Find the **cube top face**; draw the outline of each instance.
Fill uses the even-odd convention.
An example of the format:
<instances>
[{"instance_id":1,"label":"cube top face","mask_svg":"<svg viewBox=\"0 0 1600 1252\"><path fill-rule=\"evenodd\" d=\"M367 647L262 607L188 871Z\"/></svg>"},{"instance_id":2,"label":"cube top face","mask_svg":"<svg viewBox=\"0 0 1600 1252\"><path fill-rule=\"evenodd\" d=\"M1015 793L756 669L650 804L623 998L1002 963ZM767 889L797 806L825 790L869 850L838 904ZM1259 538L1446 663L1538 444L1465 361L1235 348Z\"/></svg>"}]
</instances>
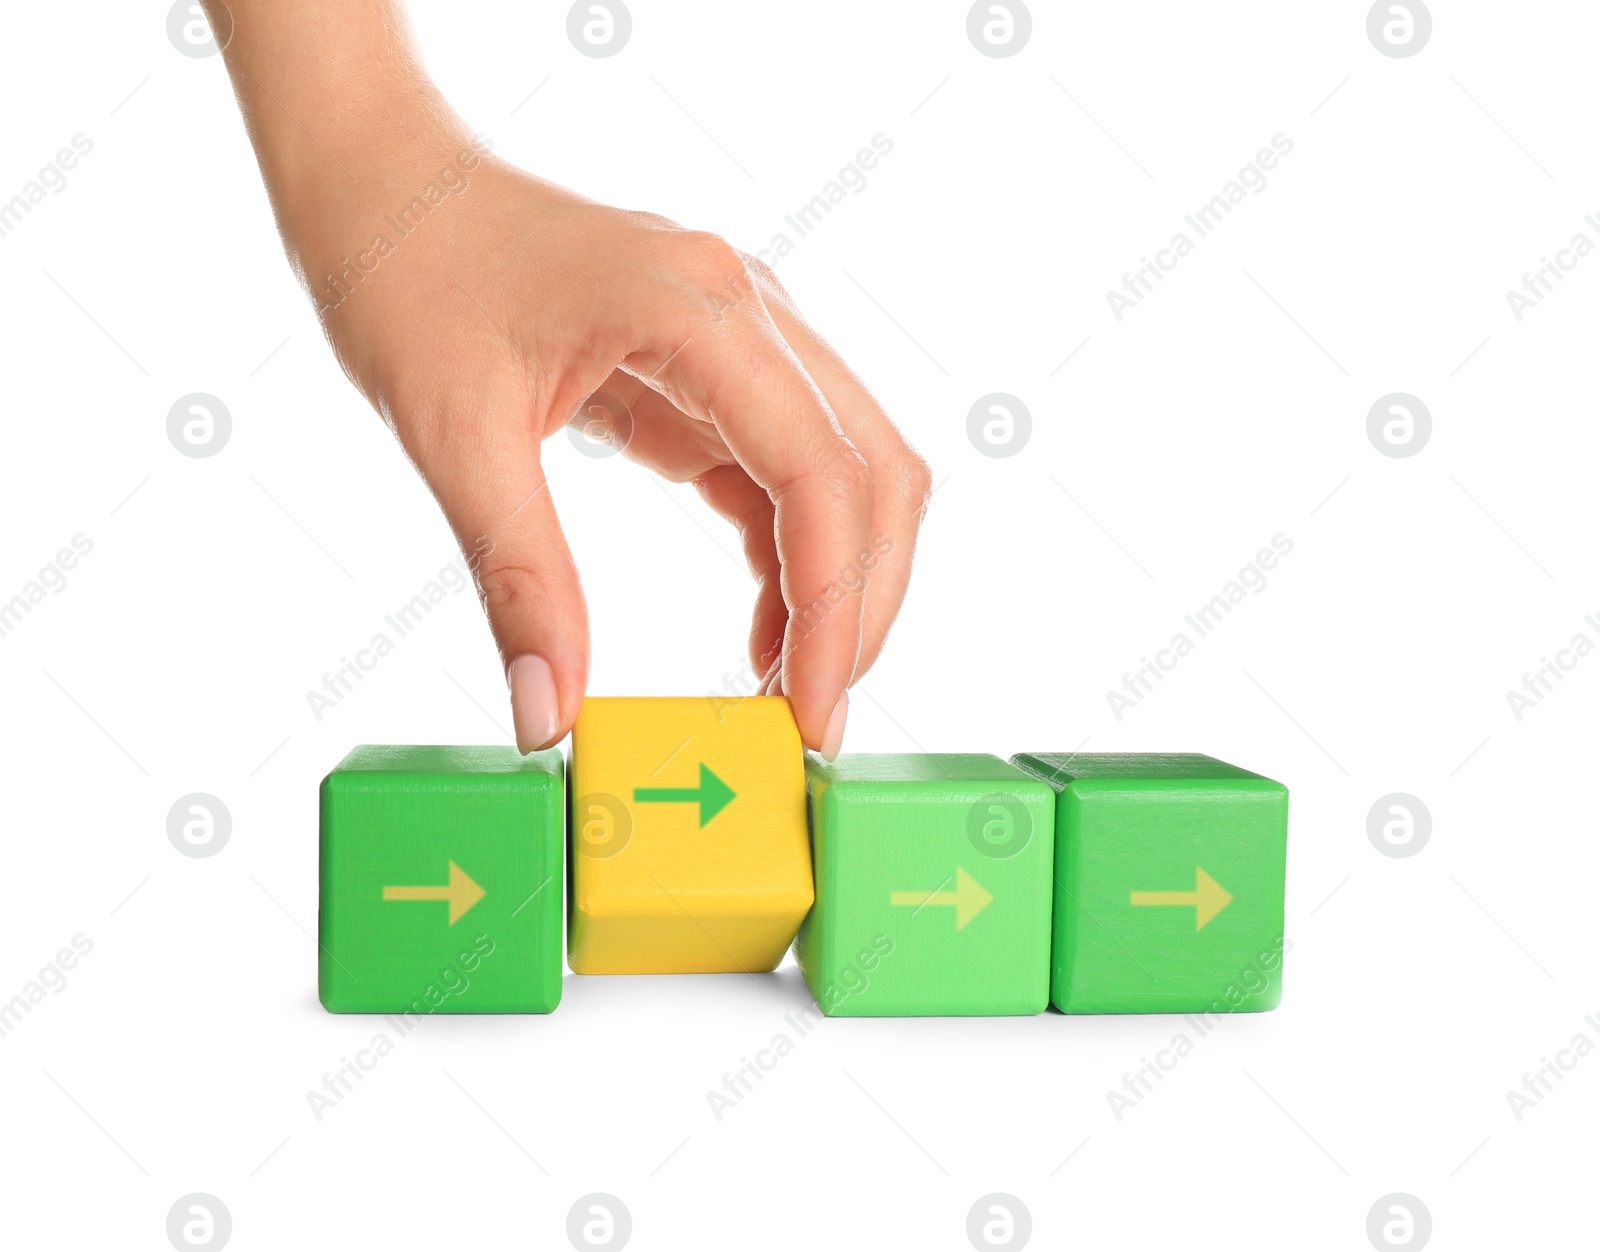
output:
<instances>
[{"instance_id":1,"label":"cube top face","mask_svg":"<svg viewBox=\"0 0 1600 1252\"><path fill-rule=\"evenodd\" d=\"M561 888L563 833L563 762L558 751L523 756L511 748L364 746L353 751L322 783L319 933L319 992L323 1005L332 1012L549 1012L559 1003L561 984Z\"/></svg>"},{"instance_id":2,"label":"cube top face","mask_svg":"<svg viewBox=\"0 0 1600 1252\"><path fill-rule=\"evenodd\" d=\"M1044 1010L1048 996L1055 797L1048 786L996 757L980 754L853 754L828 763L813 755L806 759L818 899L802 930L796 950L811 990L824 1012L832 1016L1031 1014Z\"/></svg>"},{"instance_id":3,"label":"cube top face","mask_svg":"<svg viewBox=\"0 0 1600 1252\"><path fill-rule=\"evenodd\" d=\"M580 973L759 972L775 967L812 902L813 888L806 822L802 746L788 701L780 697L710 698L590 698L585 700L573 731L570 790L572 821L570 966Z\"/></svg>"},{"instance_id":4,"label":"cube top face","mask_svg":"<svg viewBox=\"0 0 1600 1252\"><path fill-rule=\"evenodd\" d=\"M979 753L850 753L829 762L813 754L807 754L808 787L815 792L819 786L858 783L944 784L1009 782L1032 788L1032 780L1023 776L1016 767L991 754Z\"/></svg>"},{"instance_id":5,"label":"cube top face","mask_svg":"<svg viewBox=\"0 0 1600 1252\"><path fill-rule=\"evenodd\" d=\"M1025 753L1012 758L1019 766L1053 783L1065 784L1080 781L1112 781L1123 779L1141 783L1195 781L1254 780L1272 782L1262 776L1202 754L1188 753Z\"/></svg>"},{"instance_id":6,"label":"cube top face","mask_svg":"<svg viewBox=\"0 0 1600 1252\"><path fill-rule=\"evenodd\" d=\"M1064 1012L1100 1013L1257 1011L1274 1008L1280 1000L1288 794L1283 784L1206 757L1028 754L1014 760L1057 787L1056 910L1052 952L1052 1002Z\"/></svg>"},{"instance_id":7,"label":"cube top face","mask_svg":"<svg viewBox=\"0 0 1600 1252\"><path fill-rule=\"evenodd\" d=\"M545 777L554 776L558 781L562 775L560 752L541 752L524 755L511 746L461 746L361 745L352 750L329 777L353 773L379 772L407 774L530 774Z\"/></svg>"}]
</instances>

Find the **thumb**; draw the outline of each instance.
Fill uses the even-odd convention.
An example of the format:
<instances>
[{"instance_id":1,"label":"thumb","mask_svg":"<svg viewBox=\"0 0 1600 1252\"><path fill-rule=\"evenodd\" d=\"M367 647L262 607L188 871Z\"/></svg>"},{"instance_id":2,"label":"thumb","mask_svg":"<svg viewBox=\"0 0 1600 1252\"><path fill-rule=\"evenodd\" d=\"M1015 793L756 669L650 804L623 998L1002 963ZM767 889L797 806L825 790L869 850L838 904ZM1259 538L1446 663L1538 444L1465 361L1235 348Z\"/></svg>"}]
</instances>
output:
<instances>
[{"instance_id":1,"label":"thumb","mask_svg":"<svg viewBox=\"0 0 1600 1252\"><path fill-rule=\"evenodd\" d=\"M459 470L432 484L459 542L473 563L479 593L506 672L518 749L525 753L552 746L570 730L585 692L589 660L587 611L576 567L560 526L532 431L512 433L506 441L517 446L481 448L457 460Z\"/></svg>"}]
</instances>

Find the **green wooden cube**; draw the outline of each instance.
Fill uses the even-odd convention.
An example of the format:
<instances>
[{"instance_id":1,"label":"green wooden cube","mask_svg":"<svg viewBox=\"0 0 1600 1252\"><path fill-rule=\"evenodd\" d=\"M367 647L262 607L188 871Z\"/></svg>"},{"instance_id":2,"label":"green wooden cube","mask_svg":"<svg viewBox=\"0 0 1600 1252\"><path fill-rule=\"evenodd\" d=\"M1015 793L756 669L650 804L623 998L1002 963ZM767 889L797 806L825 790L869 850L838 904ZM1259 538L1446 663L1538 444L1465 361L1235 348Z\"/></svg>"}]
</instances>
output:
<instances>
[{"instance_id":1,"label":"green wooden cube","mask_svg":"<svg viewBox=\"0 0 1600 1252\"><path fill-rule=\"evenodd\" d=\"M1281 999L1288 792L1280 783L1199 754L1037 754L1016 755L1012 761L1057 790L1051 1002L1067 1013L1221 1013L1273 1009Z\"/></svg>"},{"instance_id":2,"label":"green wooden cube","mask_svg":"<svg viewBox=\"0 0 1600 1252\"><path fill-rule=\"evenodd\" d=\"M510 747L359 746L322 783L319 936L319 995L328 1011L396 1013L551 1012L561 994L564 821L563 757L557 750L523 756Z\"/></svg>"},{"instance_id":3,"label":"green wooden cube","mask_svg":"<svg viewBox=\"0 0 1600 1252\"><path fill-rule=\"evenodd\" d=\"M831 1016L973 1015L1033 1014L1044 1010L1048 997L1054 797L1048 785L991 755L855 754L829 763L809 755L807 769L816 899L795 943L807 985L824 1013Z\"/></svg>"}]
</instances>

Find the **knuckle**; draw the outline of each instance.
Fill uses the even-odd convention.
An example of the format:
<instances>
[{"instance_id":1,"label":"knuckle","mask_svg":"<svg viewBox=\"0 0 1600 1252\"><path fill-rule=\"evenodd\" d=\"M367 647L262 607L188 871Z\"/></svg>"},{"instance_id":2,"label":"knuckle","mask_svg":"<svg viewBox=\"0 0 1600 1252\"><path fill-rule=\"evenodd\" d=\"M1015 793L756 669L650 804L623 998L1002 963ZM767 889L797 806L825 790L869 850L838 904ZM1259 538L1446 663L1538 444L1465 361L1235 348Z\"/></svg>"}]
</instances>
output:
<instances>
[{"instance_id":1,"label":"knuckle","mask_svg":"<svg viewBox=\"0 0 1600 1252\"><path fill-rule=\"evenodd\" d=\"M808 499L812 509L819 508L835 518L858 512L864 517L869 506L872 486L872 476L866 462L854 448L843 440L835 440L833 448L811 455L806 464L773 488L779 498Z\"/></svg>"},{"instance_id":2,"label":"knuckle","mask_svg":"<svg viewBox=\"0 0 1600 1252\"><path fill-rule=\"evenodd\" d=\"M479 594L485 608L491 616L513 607L520 608L526 606L536 610L548 606L553 598L545 579L534 569L512 562L486 562L478 571Z\"/></svg>"},{"instance_id":3,"label":"knuckle","mask_svg":"<svg viewBox=\"0 0 1600 1252\"><path fill-rule=\"evenodd\" d=\"M739 255L745 266L756 277L775 286L780 286L775 271L764 261L757 256L740 250Z\"/></svg>"},{"instance_id":4,"label":"knuckle","mask_svg":"<svg viewBox=\"0 0 1600 1252\"><path fill-rule=\"evenodd\" d=\"M747 266L744 255L721 237L708 232L679 230L665 235L658 271L674 303L688 303L716 321L722 321L732 314L749 313L753 307L749 297L758 290L758 280Z\"/></svg>"},{"instance_id":5,"label":"knuckle","mask_svg":"<svg viewBox=\"0 0 1600 1252\"><path fill-rule=\"evenodd\" d=\"M923 457L913 449L907 447L891 478L889 489L897 505L920 518L926 512L932 492L933 481L931 468Z\"/></svg>"},{"instance_id":6,"label":"knuckle","mask_svg":"<svg viewBox=\"0 0 1600 1252\"><path fill-rule=\"evenodd\" d=\"M642 210L617 210L619 218L628 225L652 231L679 233L684 229L680 224L658 213Z\"/></svg>"},{"instance_id":7,"label":"knuckle","mask_svg":"<svg viewBox=\"0 0 1600 1252\"><path fill-rule=\"evenodd\" d=\"M834 495L841 500L851 502L864 500L871 492L872 474L865 459L849 444L843 443L835 452L823 469L822 476Z\"/></svg>"},{"instance_id":8,"label":"knuckle","mask_svg":"<svg viewBox=\"0 0 1600 1252\"><path fill-rule=\"evenodd\" d=\"M771 265L756 255L740 251L740 256L749 274L766 290L779 296L786 302L790 301L789 293Z\"/></svg>"},{"instance_id":9,"label":"knuckle","mask_svg":"<svg viewBox=\"0 0 1600 1252\"><path fill-rule=\"evenodd\" d=\"M749 282L749 277L742 254L730 244L715 234L699 231L686 231L676 236L674 243L676 267L692 281L722 289L729 282Z\"/></svg>"}]
</instances>

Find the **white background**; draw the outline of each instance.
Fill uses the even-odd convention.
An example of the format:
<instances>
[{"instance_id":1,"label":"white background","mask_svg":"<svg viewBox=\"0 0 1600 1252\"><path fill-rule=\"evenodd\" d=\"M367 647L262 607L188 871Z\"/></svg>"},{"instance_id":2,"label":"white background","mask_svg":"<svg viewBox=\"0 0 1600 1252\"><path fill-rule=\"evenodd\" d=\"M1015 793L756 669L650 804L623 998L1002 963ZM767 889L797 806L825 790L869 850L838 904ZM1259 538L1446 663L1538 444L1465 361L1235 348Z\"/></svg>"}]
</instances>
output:
<instances>
[{"instance_id":1,"label":"white background","mask_svg":"<svg viewBox=\"0 0 1600 1252\"><path fill-rule=\"evenodd\" d=\"M227 1204L236 1248L563 1246L567 1209L591 1190L627 1203L638 1248L964 1247L971 1203L1000 1190L1028 1206L1037 1246L1367 1247L1367 1210L1395 1190L1427 1204L1437 1247L1545 1246L1573 1233L1592 1174L1600 1060L1585 1058L1519 1122L1505 1097L1598 1013L1593 709L1600 659L1586 659L1519 722L1505 696L1600 610L1591 552L1600 259L1587 259L1519 323L1505 296L1600 210L1592 73L1600 13L1587 4L1435 4L1431 42L1406 60L1373 49L1362 3L1035 4L1029 45L1003 60L973 50L962 3L633 3L632 42L610 60L581 57L565 37L565 4L434 0L414 6L425 54L451 100L501 155L598 199L663 213L756 250L880 131L894 151L778 268L794 295L933 464L937 483L908 602L888 649L853 701L846 750L1201 750L1273 776L1291 788L1287 970L1281 1010L1227 1021L1119 1121L1106 1096L1183 1025L1173 1018L827 1021L719 1123L705 1096L810 1001L791 963L772 978L576 979L553 1017L429 1019L318 1122L306 1098L380 1023L326 1015L315 1002L316 782L355 743L505 742L510 721L498 658L471 594L453 597L320 722L305 696L454 556L432 498L337 368L286 266L220 60L181 57L166 39L166 3L6 6L0 88L0 202L82 132L94 151L0 243L5 424L0 466L0 600L10 599L78 533L94 550L0 645L5 868L0 1001L18 992L79 932L94 950L0 1045L8 1232L32 1246L162 1248L172 1201L201 1190ZM631 463L580 457L561 435L546 445L552 489L587 581L597 694L703 694L742 664L751 589L733 537L686 488L663 488ZM1105 696L1280 531L1295 545L1268 582L1120 721ZM1280 132L1295 146L1255 193L1119 323L1105 295ZM165 436L168 407L197 390L226 402L234 433L213 459L180 457ZM1027 403L1033 438L1009 459L980 456L965 434L972 401L1000 390ZM179 856L165 835L172 802L200 790L227 804L234 833L212 859ZM1395 390L1425 401L1434 433L1415 457L1384 457L1366 438L1367 409ZM1373 802L1403 790L1432 811L1432 841L1407 860L1380 856L1366 834Z\"/></svg>"}]
</instances>

